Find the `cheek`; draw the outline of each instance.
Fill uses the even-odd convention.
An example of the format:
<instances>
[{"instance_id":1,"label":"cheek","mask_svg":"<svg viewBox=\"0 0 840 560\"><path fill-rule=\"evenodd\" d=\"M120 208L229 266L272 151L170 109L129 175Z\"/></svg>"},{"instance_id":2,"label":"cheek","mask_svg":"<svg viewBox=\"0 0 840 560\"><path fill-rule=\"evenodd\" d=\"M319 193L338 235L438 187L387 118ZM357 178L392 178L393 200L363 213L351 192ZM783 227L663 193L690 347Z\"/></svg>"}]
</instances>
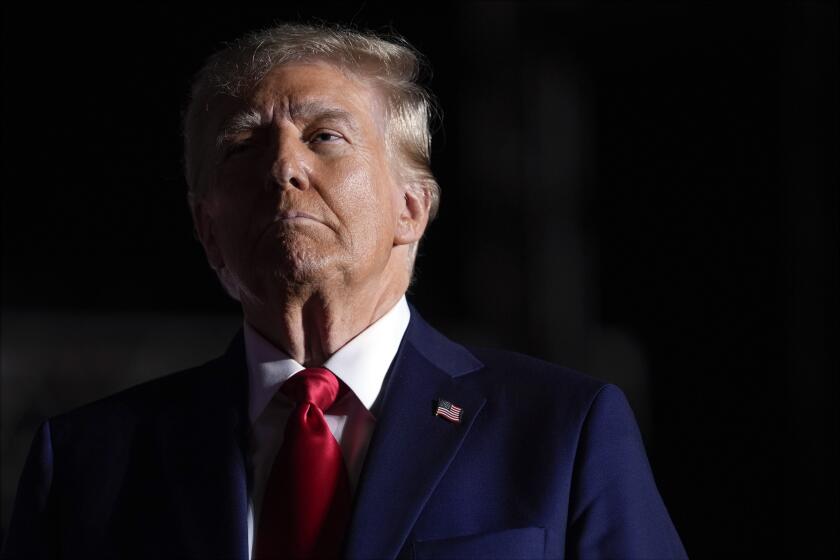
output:
<instances>
[{"instance_id":1,"label":"cheek","mask_svg":"<svg viewBox=\"0 0 840 560\"><path fill-rule=\"evenodd\" d=\"M373 241L381 240L383 244L390 244L394 220L394 186L388 181L383 179L381 173L368 166L356 166L345 173L342 189L338 189L336 193L336 205L344 210L343 220L359 235L364 235Z\"/></svg>"},{"instance_id":2,"label":"cheek","mask_svg":"<svg viewBox=\"0 0 840 560\"><path fill-rule=\"evenodd\" d=\"M247 192L255 192L262 189L265 183L266 173L266 158L252 157L240 157L219 167L217 178L217 185L220 193L225 196L247 196Z\"/></svg>"},{"instance_id":3,"label":"cheek","mask_svg":"<svg viewBox=\"0 0 840 560\"><path fill-rule=\"evenodd\" d=\"M247 252L243 249L250 245L249 241L259 234L258 227L261 223L265 223L265 219L258 215L258 210L263 207L256 198L243 189L236 191L228 191L223 195L217 196L214 204L215 210L213 222L214 226L214 234L218 244L228 262L242 259Z\"/></svg>"}]
</instances>

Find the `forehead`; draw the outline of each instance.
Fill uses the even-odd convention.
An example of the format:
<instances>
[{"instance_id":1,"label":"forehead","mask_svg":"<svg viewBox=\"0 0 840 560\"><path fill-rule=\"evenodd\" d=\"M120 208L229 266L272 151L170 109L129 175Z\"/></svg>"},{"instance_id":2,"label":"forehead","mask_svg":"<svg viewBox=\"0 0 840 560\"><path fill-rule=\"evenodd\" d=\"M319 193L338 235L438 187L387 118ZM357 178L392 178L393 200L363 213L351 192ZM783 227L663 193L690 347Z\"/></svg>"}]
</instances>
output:
<instances>
[{"instance_id":1,"label":"forehead","mask_svg":"<svg viewBox=\"0 0 840 560\"><path fill-rule=\"evenodd\" d=\"M331 109L345 111L351 114L363 124L367 121L380 125L383 119L381 96L376 88L367 80L333 64L320 61L288 63L271 69L254 87L247 99L247 104L264 115L276 118L282 116L294 119L303 119L320 111Z\"/></svg>"}]
</instances>

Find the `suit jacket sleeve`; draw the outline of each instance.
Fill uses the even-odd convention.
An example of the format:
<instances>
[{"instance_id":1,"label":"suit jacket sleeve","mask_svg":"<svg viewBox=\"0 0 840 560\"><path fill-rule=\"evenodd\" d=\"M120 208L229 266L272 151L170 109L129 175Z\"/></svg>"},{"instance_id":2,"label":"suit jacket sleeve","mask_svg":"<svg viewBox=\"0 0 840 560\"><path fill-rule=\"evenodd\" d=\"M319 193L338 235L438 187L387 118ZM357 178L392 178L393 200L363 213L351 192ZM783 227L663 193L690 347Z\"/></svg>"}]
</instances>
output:
<instances>
[{"instance_id":1,"label":"suit jacket sleeve","mask_svg":"<svg viewBox=\"0 0 840 560\"><path fill-rule=\"evenodd\" d=\"M686 554L657 489L644 449L643 442L631 409L621 390L614 386L608 385L601 389L591 404L580 437L572 481L569 526L567 537L567 557L572 558L627 558L662 559L685 558Z\"/></svg>"},{"instance_id":2,"label":"suit jacket sleeve","mask_svg":"<svg viewBox=\"0 0 840 560\"><path fill-rule=\"evenodd\" d=\"M52 492L53 464L53 453L49 422L45 421L38 430L29 453L19 484L9 527L9 531L0 556L3 560L22 559L46 559L55 557L56 530L54 507L55 501Z\"/></svg>"}]
</instances>

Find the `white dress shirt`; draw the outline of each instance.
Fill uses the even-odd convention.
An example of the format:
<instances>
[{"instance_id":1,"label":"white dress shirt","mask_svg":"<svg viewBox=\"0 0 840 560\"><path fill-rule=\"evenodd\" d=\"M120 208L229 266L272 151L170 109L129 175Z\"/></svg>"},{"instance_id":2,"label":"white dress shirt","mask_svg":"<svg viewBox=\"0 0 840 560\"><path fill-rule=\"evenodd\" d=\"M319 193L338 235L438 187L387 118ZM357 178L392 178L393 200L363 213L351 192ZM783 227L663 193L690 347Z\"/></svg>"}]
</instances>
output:
<instances>
[{"instance_id":1,"label":"white dress shirt","mask_svg":"<svg viewBox=\"0 0 840 560\"><path fill-rule=\"evenodd\" d=\"M396 354L409 322L410 314L406 300L403 296L392 309L333 354L323 365L351 389L329 409L325 416L329 428L341 447L350 480L351 492L355 491L376 420L369 411L380 391L386 374ZM244 326L244 339L248 372L249 392L248 412L252 428L250 447L252 466L252 492L249 498L248 525L249 557L252 557L256 522L259 518L265 486L275 457L282 443L286 422L294 404L277 390L288 378L305 368L267 340L246 322Z\"/></svg>"}]
</instances>

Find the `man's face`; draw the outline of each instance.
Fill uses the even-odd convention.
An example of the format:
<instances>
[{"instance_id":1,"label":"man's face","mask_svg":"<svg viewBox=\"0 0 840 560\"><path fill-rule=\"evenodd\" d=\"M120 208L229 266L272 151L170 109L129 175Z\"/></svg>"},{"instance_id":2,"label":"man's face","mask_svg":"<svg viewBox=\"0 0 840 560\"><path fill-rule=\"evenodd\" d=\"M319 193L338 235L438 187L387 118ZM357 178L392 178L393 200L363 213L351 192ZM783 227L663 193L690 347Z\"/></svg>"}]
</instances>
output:
<instances>
[{"instance_id":1,"label":"man's face","mask_svg":"<svg viewBox=\"0 0 840 560\"><path fill-rule=\"evenodd\" d=\"M240 106L225 114L217 166L207 195L195 212L199 234L213 268L226 267L240 289L260 300L280 283L285 286L306 285L334 282L352 286L375 281L384 274L394 247L412 241L405 234L405 189L398 183L386 150L384 113L379 93L369 84L324 62L286 64L271 71Z\"/></svg>"}]
</instances>

